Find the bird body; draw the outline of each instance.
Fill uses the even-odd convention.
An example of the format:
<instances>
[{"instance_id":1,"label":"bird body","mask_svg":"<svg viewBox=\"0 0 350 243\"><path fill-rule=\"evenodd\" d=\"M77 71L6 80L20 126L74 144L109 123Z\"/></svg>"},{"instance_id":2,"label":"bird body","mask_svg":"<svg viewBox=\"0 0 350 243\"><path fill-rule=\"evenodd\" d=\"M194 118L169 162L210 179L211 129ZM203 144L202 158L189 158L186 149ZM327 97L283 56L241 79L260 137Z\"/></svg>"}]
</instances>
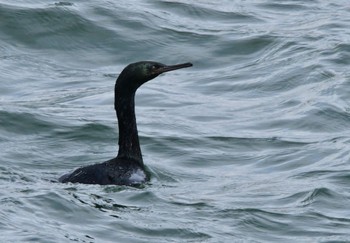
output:
<instances>
[{"instance_id":1,"label":"bird body","mask_svg":"<svg viewBox=\"0 0 350 243\"><path fill-rule=\"evenodd\" d=\"M117 157L110 160L106 161L102 163L90 165L76 169L73 173L70 173L62 176L59 180L62 182L66 182L88 184L93 184L108 185L112 184L119 185L139 185L145 183L149 178L148 173L145 171L144 166L139 164L139 162L128 159L122 159Z\"/></svg>"},{"instance_id":2,"label":"bird body","mask_svg":"<svg viewBox=\"0 0 350 243\"><path fill-rule=\"evenodd\" d=\"M102 163L90 165L76 169L71 173L66 174L60 177L59 181L65 183L69 182L73 183L94 184L107 185L111 184L120 185L127 185L131 186L143 184L149 180L149 173L145 170L139 140L135 112L135 94L137 89L143 84L162 73L192 66L192 63L187 63L169 66L160 63L148 61L144 61L128 65L120 74L115 85L115 100L114 105L117 115L119 131L119 149L117 157Z\"/></svg>"}]
</instances>

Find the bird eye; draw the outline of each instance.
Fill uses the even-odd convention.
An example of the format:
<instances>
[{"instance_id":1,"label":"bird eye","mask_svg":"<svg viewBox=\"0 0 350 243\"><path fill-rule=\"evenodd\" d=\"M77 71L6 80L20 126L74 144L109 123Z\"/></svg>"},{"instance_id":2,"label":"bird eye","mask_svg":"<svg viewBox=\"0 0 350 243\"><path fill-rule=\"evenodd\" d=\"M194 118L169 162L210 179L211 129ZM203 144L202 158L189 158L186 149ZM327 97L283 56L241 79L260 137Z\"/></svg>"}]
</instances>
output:
<instances>
[{"instance_id":1,"label":"bird eye","mask_svg":"<svg viewBox=\"0 0 350 243\"><path fill-rule=\"evenodd\" d=\"M151 67L152 70L155 70L156 68L155 64L154 66L153 64Z\"/></svg>"}]
</instances>

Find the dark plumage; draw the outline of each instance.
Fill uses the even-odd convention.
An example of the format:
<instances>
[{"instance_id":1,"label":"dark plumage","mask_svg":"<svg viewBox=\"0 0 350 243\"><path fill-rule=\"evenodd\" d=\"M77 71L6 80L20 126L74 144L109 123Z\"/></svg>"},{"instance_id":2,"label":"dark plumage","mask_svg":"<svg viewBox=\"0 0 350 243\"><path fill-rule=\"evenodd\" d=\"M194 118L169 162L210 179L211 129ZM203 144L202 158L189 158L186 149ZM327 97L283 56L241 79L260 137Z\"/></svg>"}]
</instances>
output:
<instances>
[{"instance_id":1,"label":"dark plumage","mask_svg":"<svg viewBox=\"0 0 350 243\"><path fill-rule=\"evenodd\" d=\"M178 69L192 66L192 63L187 63L169 66L156 62L144 61L128 65L120 74L115 85L115 109L117 114L119 131L119 149L117 157L102 163L87 166L79 168L74 171L59 178L59 181L65 183L70 182L75 183L94 184L109 185L107 184L124 185L139 185L149 180L149 176L144 166L139 140L135 114L135 104L134 99L136 90L143 84L162 73Z\"/></svg>"}]
</instances>

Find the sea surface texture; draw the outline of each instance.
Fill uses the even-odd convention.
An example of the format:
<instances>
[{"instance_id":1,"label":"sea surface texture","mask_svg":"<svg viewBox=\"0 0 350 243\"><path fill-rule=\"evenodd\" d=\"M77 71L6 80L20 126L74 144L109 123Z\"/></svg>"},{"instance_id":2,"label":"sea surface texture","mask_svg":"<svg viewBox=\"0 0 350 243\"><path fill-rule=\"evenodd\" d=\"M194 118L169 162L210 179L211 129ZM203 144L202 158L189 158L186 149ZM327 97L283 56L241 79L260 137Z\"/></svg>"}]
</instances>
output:
<instances>
[{"instance_id":1,"label":"sea surface texture","mask_svg":"<svg viewBox=\"0 0 350 243\"><path fill-rule=\"evenodd\" d=\"M350 2L346 0L325 1L321 0L299 1L260 0L246 1L219 0L178 1L156 0L77 0L65 1L43 0L0 0L0 242L159 242L349 242L350 235ZM170 64L193 62L193 67L164 74L141 87L136 94L136 112L141 145L145 163L151 174L150 182L141 187L87 185L57 183L60 176L80 166L103 162L116 156L118 149L118 126L113 105L115 79L127 64L144 60L150 60Z\"/></svg>"}]
</instances>

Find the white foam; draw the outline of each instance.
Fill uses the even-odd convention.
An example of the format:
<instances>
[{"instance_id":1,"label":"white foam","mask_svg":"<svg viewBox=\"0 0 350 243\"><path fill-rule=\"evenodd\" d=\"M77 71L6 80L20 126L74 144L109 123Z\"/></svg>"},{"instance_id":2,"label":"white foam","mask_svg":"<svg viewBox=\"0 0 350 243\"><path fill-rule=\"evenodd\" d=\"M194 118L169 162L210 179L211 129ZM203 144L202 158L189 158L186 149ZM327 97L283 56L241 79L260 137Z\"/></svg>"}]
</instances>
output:
<instances>
[{"instance_id":1,"label":"white foam","mask_svg":"<svg viewBox=\"0 0 350 243\"><path fill-rule=\"evenodd\" d=\"M143 183L146 179L146 175L143 170L138 169L132 173L129 178L133 183Z\"/></svg>"}]
</instances>

